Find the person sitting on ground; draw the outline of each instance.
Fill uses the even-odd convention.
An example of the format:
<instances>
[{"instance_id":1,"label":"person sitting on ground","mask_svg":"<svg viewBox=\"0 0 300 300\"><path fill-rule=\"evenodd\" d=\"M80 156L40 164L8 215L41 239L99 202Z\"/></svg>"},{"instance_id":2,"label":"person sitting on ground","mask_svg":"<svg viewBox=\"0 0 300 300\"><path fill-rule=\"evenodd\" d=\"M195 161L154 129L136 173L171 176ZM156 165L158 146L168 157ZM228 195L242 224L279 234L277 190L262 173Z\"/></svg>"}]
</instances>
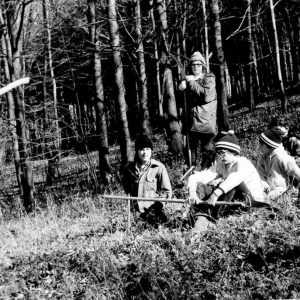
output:
<instances>
[{"instance_id":1,"label":"person sitting on ground","mask_svg":"<svg viewBox=\"0 0 300 300\"><path fill-rule=\"evenodd\" d=\"M264 190L270 200L277 200L281 194L288 190L291 185L297 186L300 179L300 169L297 165L295 159L287 153L282 144L282 139L283 133L277 128L273 128L261 133L259 140L259 150L261 154L257 162L257 169L263 183Z\"/></svg>"},{"instance_id":2,"label":"person sitting on ground","mask_svg":"<svg viewBox=\"0 0 300 300\"><path fill-rule=\"evenodd\" d=\"M282 137L282 143L284 148L291 156L295 158L297 165L300 166L300 139L299 135L297 135L295 126L289 127L283 118L277 117L272 117L271 121L267 129L271 129L275 132Z\"/></svg>"},{"instance_id":3,"label":"person sitting on ground","mask_svg":"<svg viewBox=\"0 0 300 300\"><path fill-rule=\"evenodd\" d=\"M189 197L188 200L194 207L194 212L201 211L204 206L196 205L204 200L213 208L217 201L232 201L232 199L238 197L245 200L252 206L260 206L265 204L263 190L259 175L255 167L246 157L240 156L241 149L236 136L235 136L233 130L222 134L217 140L215 144L215 148L217 156L216 163L208 169L195 173L189 177L187 186L188 186ZM218 210L214 208L207 212L214 219L218 218ZM202 226L203 218L198 218L195 225L195 228ZM199 196L199 191L202 193Z\"/></svg>"},{"instance_id":4,"label":"person sitting on ground","mask_svg":"<svg viewBox=\"0 0 300 300\"><path fill-rule=\"evenodd\" d=\"M124 190L128 195L136 197L153 198L165 198L170 199L172 195L171 185L167 171L164 165L160 162L152 158L153 144L150 138L146 135L140 135L136 138L135 145L135 157L134 161L128 163L122 171L122 182ZM164 214L162 202L156 201L135 201L133 204L133 208L138 214L139 218L153 225L157 225L159 223L164 223L168 220L165 214Z\"/></svg>"}]
</instances>

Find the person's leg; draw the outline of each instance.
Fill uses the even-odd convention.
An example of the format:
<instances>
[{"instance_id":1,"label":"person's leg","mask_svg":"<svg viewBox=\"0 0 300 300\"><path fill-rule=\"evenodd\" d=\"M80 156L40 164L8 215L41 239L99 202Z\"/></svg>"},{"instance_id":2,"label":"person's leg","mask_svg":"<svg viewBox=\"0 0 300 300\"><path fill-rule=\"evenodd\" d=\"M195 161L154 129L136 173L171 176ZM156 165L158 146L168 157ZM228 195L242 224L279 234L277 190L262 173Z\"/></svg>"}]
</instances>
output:
<instances>
[{"instance_id":1,"label":"person's leg","mask_svg":"<svg viewBox=\"0 0 300 300\"><path fill-rule=\"evenodd\" d=\"M213 143L214 134L201 134L200 140L201 142L201 168L202 170L208 168L214 163L215 159L215 153Z\"/></svg>"},{"instance_id":2,"label":"person's leg","mask_svg":"<svg viewBox=\"0 0 300 300\"><path fill-rule=\"evenodd\" d=\"M189 137L190 142L191 160L192 166L196 166L197 160L197 150L200 139L200 133L196 132L190 132L190 136Z\"/></svg>"},{"instance_id":3,"label":"person's leg","mask_svg":"<svg viewBox=\"0 0 300 300\"><path fill-rule=\"evenodd\" d=\"M209 226L213 224L214 223L211 222L215 220L211 217L211 208L205 205L193 205L191 207L189 216L190 226L192 226L194 232L202 232L208 229ZM213 192L215 187L208 185L201 185L199 184L197 188L197 194L200 200L206 200L212 193Z\"/></svg>"},{"instance_id":4,"label":"person's leg","mask_svg":"<svg viewBox=\"0 0 300 300\"><path fill-rule=\"evenodd\" d=\"M155 201L153 205L150 206L145 215L145 219L147 222L149 224L155 227L156 227L160 224L166 223L168 220L163 210L163 205L161 202Z\"/></svg>"},{"instance_id":5,"label":"person's leg","mask_svg":"<svg viewBox=\"0 0 300 300\"><path fill-rule=\"evenodd\" d=\"M195 225L195 227L198 222L198 224L202 229L201 221L197 222L199 218L199 220L203 220L203 217L205 217L210 221L214 221L218 220L220 214L222 214L223 210L226 209L226 206L216 206L212 207L212 206L195 205L195 211L196 209L195 218L196 220ZM204 195L201 199L205 201L206 201L213 192L217 187L218 186L207 185L203 185L202 187L201 194ZM219 201L231 202L236 192L235 188L229 192L223 195L219 198Z\"/></svg>"}]
</instances>

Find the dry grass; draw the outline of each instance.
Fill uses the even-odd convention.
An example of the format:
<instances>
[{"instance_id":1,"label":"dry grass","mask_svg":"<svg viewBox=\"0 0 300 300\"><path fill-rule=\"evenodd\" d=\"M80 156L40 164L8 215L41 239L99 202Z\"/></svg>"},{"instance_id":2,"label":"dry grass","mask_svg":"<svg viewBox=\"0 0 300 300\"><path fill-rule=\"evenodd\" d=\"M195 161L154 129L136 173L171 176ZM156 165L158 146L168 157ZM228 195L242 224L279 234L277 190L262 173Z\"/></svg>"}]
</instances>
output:
<instances>
[{"instance_id":1,"label":"dry grass","mask_svg":"<svg viewBox=\"0 0 300 300\"><path fill-rule=\"evenodd\" d=\"M69 189L61 198L57 196L61 191L46 194L44 207L40 204L34 214L25 215L20 207L17 214L9 215L9 211L5 211L0 223L0 299L248 299L259 299L300 298L300 224L299 211L294 202L295 190L291 191L279 200L280 214L266 209L237 210L225 218L219 220L217 227L201 234L196 235L183 227L180 219L182 206L178 205L167 205L165 211L172 221L172 226L155 229L133 221L132 214L130 231L128 227L127 203L120 201L106 201L88 192L80 194ZM170 157L166 150L166 145L161 136L157 136L155 157L165 163L170 175L176 198L184 197L185 190L176 186L182 173L182 158ZM255 136L245 133L240 140L246 156L254 160ZM83 166L88 162L84 157L71 163L71 158L65 161L68 171L79 166ZM115 193L123 194L117 182L110 190ZM92 159L97 160L96 156L92 154Z\"/></svg>"}]
</instances>

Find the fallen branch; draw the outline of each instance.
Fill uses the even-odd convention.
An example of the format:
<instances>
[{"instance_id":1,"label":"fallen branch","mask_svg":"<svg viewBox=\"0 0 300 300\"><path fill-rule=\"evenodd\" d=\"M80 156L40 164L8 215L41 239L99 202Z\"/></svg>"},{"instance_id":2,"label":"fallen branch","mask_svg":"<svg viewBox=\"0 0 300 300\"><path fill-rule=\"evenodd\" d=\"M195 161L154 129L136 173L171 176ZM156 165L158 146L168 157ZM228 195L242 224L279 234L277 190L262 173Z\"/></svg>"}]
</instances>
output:
<instances>
[{"instance_id":1,"label":"fallen branch","mask_svg":"<svg viewBox=\"0 0 300 300\"><path fill-rule=\"evenodd\" d=\"M187 200L183 199L176 199L156 198L151 198L135 197L129 196L109 195L103 195L102 197L105 199L125 200L145 201L155 201L171 203L178 203L185 204ZM246 204L243 202L231 202L221 201L217 201L215 205L217 206L221 205L234 206L243 206ZM196 205L209 205L206 201L202 201Z\"/></svg>"},{"instance_id":2,"label":"fallen branch","mask_svg":"<svg viewBox=\"0 0 300 300\"><path fill-rule=\"evenodd\" d=\"M19 86L24 84L28 84L30 80L30 78L28 77L24 77L26 78L22 78L12 82L5 86L6 87L0 88L0 96Z\"/></svg>"}]
</instances>

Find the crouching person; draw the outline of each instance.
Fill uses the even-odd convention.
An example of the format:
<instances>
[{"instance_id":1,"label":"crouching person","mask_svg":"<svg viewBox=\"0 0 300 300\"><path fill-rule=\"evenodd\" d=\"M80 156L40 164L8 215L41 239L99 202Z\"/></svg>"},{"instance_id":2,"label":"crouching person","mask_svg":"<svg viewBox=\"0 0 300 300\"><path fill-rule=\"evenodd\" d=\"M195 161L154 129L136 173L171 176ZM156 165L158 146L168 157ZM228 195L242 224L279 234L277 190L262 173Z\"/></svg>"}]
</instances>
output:
<instances>
[{"instance_id":1,"label":"crouching person","mask_svg":"<svg viewBox=\"0 0 300 300\"><path fill-rule=\"evenodd\" d=\"M167 171L164 165L158 161L152 158L153 144L149 137L145 135L141 135L136 138L135 147L135 157L134 161L129 163L122 171L122 182L125 192L131 196L149 198L171 198L172 194L171 185ZM166 223L167 218L163 210L163 206L162 202L156 201L134 201L132 207L138 217L152 225L157 225L160 223Z\"/></svg>"},{"instance_id":2,"label":"crouching person","mask_svg":"<svg viewBox=\"0 0 300 300\"><path fill-rule=\"evenodd\" d=\"M275 128L266 131L259 136L259 150L261 154L259 157L257 164L257 169L262 180L265 192L270 201L276 201L291 185L298 186L300 181L300 170L294 158L287 153L282 144L282 133Z\"/></svg>"},{"instance_id":3,"label":"crouching person","mask_svg":"<svg viewBox=\"0 0 300 300\"><path fill-rule=\"evenodd\" d=\"M206 219L218 219L219 210L215 205L218 200L223 201L231 201L237 197L245 199L251 206L264 206L264 199L263 190L259 174L253 164L247 158L240 156L241 150L236 137L232 130L218 138L215 144L215 148L217 155L216 163L208 169L195 173L188 178L188 186L189 196L188 200L192 206L192 212L195 216L195 220L194 231L200 231L206 229L203 223L209 224ZM209 205L205 206L198 204L205 200Z\"/></svg>"}]
</instances>

